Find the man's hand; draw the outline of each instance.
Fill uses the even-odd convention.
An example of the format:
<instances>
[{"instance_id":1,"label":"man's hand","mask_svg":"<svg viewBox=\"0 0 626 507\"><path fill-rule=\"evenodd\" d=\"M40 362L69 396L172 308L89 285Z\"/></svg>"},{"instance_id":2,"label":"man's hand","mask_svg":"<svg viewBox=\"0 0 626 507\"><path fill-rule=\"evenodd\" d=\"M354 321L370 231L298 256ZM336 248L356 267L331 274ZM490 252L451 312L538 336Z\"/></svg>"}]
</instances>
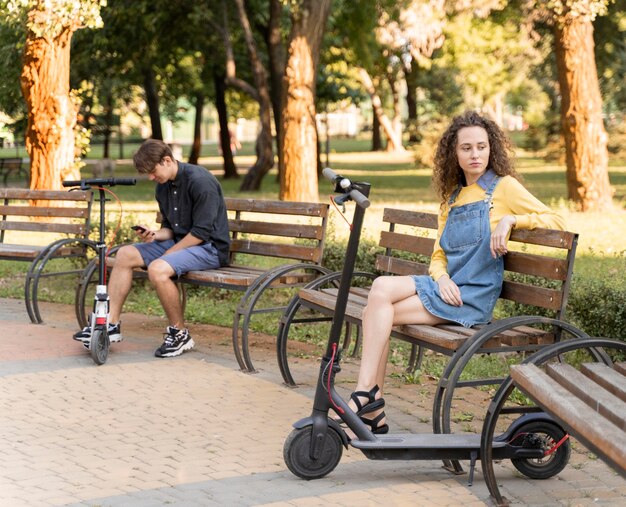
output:
<instances>
[{"instance_id":1,"label":"man's hand","mask_svg":"<svg viewBox=\"0 0 626 507\"><path fill-rule=\"evenodd\" d=\"M155 232L143 225L132 226L133 229L141 239L144 242L151 242L155 240Z\"/></svg>"},{"instance_id":2,"label":"man's hand","mask_svg":"<svg viewBox=\"0 0 626 507\"><path fill-rule=\"evenodd\" d=\"M463 303L461 298L461 294L460 290L454 281L453 282L447 274L440 277L437 281L439 288L440 295L443 301L450 305L457 306L462 306Z\"/></svg>"},{"instance_id":3,"label":"man's hand","mask_svg":"<svg viewBox=\"0 0 626 507\"><path fill-rule=\"evenodd\" d=\"M516 218L512 215L505 215L500 221L491 235L490 244L490 248L493 259L503 255L508 254L507 243L511 229L516 225Z\"/></svg>"}]
</instances>

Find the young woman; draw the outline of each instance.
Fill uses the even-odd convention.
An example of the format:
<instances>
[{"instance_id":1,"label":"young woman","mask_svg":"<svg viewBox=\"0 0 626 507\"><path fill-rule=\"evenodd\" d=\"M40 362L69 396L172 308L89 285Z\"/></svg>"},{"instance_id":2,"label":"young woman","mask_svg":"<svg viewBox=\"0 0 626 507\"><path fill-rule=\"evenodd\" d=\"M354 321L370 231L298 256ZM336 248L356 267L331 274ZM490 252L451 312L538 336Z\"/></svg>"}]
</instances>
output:
<instances>
[{"instance_id":1,"label":"young woman","mask_svg":"<svg viewBox=\"0 0 626 507\"><path fill-rule=\"evenodd\" d=\"M528 192L519 181L510 159L511 143L496 123L473 111L454 118L438 143L432 182L441 201L438 231L428 276L383 276L374 280L362 318L363 338L362 360L356 390L351 396L350 405L375 434L387 433L382 392L388 356L391 329L394 325L456 323L468 327L489 322L501 289L503 278L503 257L507 252L507 242L512 228L531 229L538 227L564 230L564 220Z\"/></svg>"}]
</instances>

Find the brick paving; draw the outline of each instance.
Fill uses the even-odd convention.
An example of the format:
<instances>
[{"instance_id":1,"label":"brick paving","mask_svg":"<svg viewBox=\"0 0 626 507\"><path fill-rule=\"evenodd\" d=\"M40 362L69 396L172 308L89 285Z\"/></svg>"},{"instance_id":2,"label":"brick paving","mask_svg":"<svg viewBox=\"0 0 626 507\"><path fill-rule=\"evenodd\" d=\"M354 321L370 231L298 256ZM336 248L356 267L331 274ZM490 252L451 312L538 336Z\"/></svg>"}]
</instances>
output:
<instances>
[{"instance_id":1,"label":"brick paving","mask_svg":"<svg viewBox=\"0 0 626 507\"><path fill-rule=\"evenodd\" d=\"M369 461L355 449L348 449L336 469L323 479L308 482L294 477L286 468L281 453L292 423L310 413L315 376L315 362L294 363L294 375L304 383L298 390L282 386L275 360L270 353L255 359L260 374L252 375L240 372L227 344L202 345L178 358L156 359L152 353L161 341L147 322L161 324L157 317L124 316L124 342L113 345L106 365L96 366L80 344L69 338L75 326L67 306L47 304L46 315L51 314L46 325L30 325L21 301L0 298L0 506L222 506L367 506L371 505L466 506L491 505L479 469L473 487L466 487L467 476L452 476L435 461ZM497 469L503 493L514 505L625 505L626 482L598 460L590 460L586 451L573 452L572 464L556 478L540 482L524 479L505 462ZM389 423L400 431L429 431L427 403L418 402L421 395L417 386L391 384L387 397ZM346 378L353 375L357 363L346 360ZM339 388L348 393L352 384L345 382Z\"/></svg>"}]
</instances>

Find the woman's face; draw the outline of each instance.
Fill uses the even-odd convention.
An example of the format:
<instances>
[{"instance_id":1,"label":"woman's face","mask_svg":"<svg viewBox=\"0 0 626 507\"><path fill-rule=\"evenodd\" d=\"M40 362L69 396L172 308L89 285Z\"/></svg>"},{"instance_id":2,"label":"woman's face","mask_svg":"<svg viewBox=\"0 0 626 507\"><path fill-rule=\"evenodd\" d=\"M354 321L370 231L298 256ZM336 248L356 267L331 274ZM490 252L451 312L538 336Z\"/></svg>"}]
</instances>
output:
<instances>
[{"instance_id":1,"label":"woman's face","mask_svg":"<svg viewBox=\"0 0 626 507\"><path fill-rule=\"evenodd\" d=\"M490 150L489 141L487 131L483 128L478 126L462 127L457 134L457 141L456 152L459 165L464 172L466 183L469 186L476 182L487 169L489 160Z\"/></svg>"}]
</instances>

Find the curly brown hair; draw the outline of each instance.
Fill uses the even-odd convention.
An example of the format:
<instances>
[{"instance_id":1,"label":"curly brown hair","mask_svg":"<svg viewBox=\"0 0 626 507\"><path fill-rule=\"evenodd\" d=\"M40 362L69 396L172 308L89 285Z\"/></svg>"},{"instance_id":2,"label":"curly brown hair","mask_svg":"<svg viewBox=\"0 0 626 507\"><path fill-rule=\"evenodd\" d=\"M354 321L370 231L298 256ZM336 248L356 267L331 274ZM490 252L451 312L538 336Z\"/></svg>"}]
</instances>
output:
<instances>
[{"instance_id":1,"label":"curly brown hair","mask_svg":"<svg viewBox=\"0 0 626 507\"><path fill-rule=\"evenodd\" d=\"M458 163L456 152L459 130L466 127L478 126L483 128L487 132L490 151L489 160L487 168L492 170L500 176L511 175L519 180L519 176L513 166L513 148L510 140L496 123L474 111L468 111L455 117L442 136L438 144L434 160L433 181L434 188L442 203L446 202L458 185L465 183L464 174Z\"/></svg>"}]
</instances>

